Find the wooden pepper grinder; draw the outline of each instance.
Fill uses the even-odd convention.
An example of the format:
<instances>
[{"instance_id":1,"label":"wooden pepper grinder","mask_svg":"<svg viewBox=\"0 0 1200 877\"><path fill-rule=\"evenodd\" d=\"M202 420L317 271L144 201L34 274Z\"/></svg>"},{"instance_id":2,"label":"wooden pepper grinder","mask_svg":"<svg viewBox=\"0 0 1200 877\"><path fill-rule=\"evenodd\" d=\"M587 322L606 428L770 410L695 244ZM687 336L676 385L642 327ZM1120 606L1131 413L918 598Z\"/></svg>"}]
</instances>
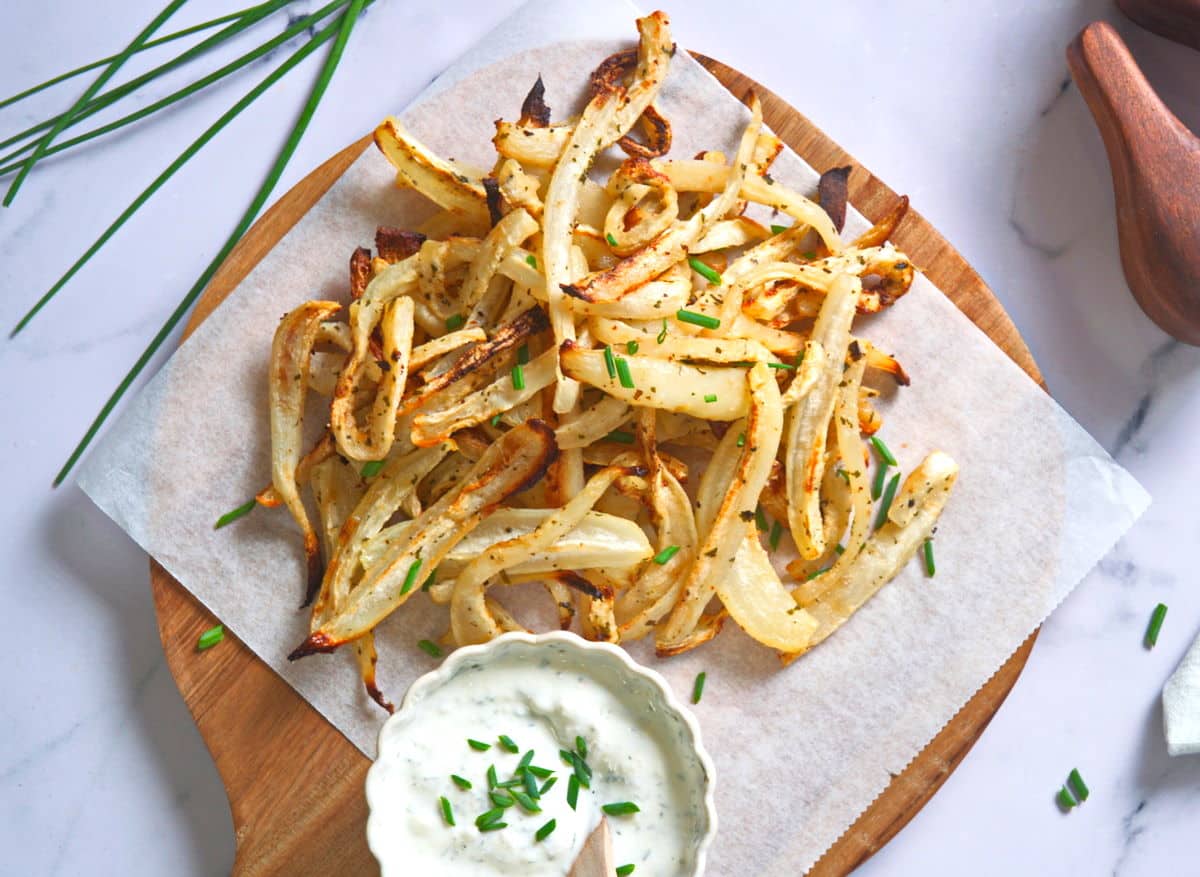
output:
<instances>
[{"instance_id":1,"label":"wooden pepper grinder","mask_svg":"<svg viewBox=\"0 0 1200 877\"><path fill-rule=\"evenodd\" d=\"M1085 27L1066 50L1071 73L1099 128L1111 166L1116 199L1120 254L1126 280L1143 311L1166 332L1187 343L1200 346L1200 142L1161 101L1140 70L1118 33L1106 22L1095 22Z\"/></svg>"}]
</instances>

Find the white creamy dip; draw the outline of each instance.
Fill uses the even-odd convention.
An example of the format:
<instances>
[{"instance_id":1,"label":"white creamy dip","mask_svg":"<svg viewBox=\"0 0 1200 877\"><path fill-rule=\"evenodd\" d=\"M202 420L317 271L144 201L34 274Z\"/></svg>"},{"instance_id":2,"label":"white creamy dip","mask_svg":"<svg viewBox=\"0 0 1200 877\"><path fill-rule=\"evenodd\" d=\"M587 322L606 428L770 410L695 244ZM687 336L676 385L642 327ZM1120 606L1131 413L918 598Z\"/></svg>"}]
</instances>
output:
<instances>
[{"instance_id":1,"label":"white creamy dip","mask_svg":"<svg viewBox=\"0 0 1200 877\"><path fill-rule=\"evenodd\" d=\"M559 643L510 642L498 651L467 660L442 684L432 687L388 722L381 734L379 757L367 781L371 813L368 837L385 874L488 875L565 875L601 817L603 804L634 802L640 812L609 816L616 865L634 864L636 877L675 877L694 874L698 845L710 827L704 799L708 779L684 721L665 708L654 684L622 667L615 657ZM552 770L556 781L537 802L542 812L530 813L517 804L505 810L502 830L480 832L475 819L497 805L489 799L488 767L494 765L500 783L511 779L527 751L533 750L532 765ZM591 788L579 788L575 810L567 802L573 768L565 763L559 750L576 750L576 737L586 740L586 762L592 771ZM448 799L456 825L448 825L439 799ZM541 842L534 835L552 818L557 825ZM508 752L499 741L501 734L511 738L519 752ZM484 752L470 747L468 738L492 745ZM472 783L465 790L451 779L454 774Z\"/></svg>"}]
</instances>

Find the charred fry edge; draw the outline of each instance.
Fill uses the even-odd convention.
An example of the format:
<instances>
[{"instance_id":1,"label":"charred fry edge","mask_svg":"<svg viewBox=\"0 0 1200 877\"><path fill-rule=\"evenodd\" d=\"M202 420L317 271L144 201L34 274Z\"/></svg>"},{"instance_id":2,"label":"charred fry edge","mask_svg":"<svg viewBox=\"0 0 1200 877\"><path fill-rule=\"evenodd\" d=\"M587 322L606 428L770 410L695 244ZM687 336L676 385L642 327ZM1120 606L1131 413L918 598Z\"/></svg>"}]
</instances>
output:
<instances>
[{"instance_id":1,"label":"charred fry edge","mask_svg":"<svg viewBox=\"0 0 1200 877\"><path fill-rule=\"evenodd\" d=\"M821 174L818 184L818 199L821 206L829 216L838 232L843 230L845 222L848 198L848 178L851 170L849 166L833 167Z\"/></svg>"}]
</instances>

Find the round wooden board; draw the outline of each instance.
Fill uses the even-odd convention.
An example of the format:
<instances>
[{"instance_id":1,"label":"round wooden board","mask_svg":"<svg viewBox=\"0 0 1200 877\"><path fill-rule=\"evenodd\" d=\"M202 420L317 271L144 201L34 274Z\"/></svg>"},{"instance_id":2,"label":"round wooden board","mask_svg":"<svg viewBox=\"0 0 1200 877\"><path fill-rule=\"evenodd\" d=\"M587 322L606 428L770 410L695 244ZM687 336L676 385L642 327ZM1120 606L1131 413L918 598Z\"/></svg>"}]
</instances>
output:
<instances>
[{"instance_id":1,"label":"round wooden board","mask_svg":"<svg viewBox=\"0 0 1200 877\"><path fill-rule=\"evenodd\" d=\"M194 648L198 634L218 621L157 563L151 561L151 582L162 641L168 664L221 774L229 796L237 842L235 875L289 875L299 873L372 874L378 869L365 844L366 806L362 787L369 761L249 649L231 637L220 647L198 656ZM982 733L1016 681L1032 649L1035 632L827 852L809 874L825 877L847 874L892 838L938 789ZM893 238L970 319L1036 381L1043 382L1032 356L996 298L965 260L916 211L910 211ZM870 218L878 219L898 196L778 96L734 70L704 56L694 56L741 100L753 89L762 100L765 122L793 149L819 171L850 164L850 201ZM329 159L288 192L257 222L219 270L197 306L186 331L190 332L221 302L372 141L368 135Z\"/></svg>"}]
</instances>

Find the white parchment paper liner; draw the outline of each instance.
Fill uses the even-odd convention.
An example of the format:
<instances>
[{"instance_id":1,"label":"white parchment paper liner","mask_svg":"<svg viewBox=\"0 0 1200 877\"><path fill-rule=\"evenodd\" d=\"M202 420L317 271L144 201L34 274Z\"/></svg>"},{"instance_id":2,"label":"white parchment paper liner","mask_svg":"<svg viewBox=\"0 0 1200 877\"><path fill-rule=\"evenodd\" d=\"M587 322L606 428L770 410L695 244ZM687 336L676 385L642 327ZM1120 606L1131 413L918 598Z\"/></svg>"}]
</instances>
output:
<instances>
[{"instance_id":1,"label":"white parchment paper liner","mask_svg":"<svg viewBox=\"0 0 1200 877\"><path fill-rule=\"evenodd\" d=\"M900 357L914 382L883 405L886 436L906 472L933 447L951 453L963 470L937 534L938 576L930 581L914 562L832 639L788 669L730 625L715 643L661 663L641 644L631 650L685 693L701 668L709 672L705 698L696 710L718 768L721 830L711 855L711 874L795 874L809 867L964 704L1143 512L1150 498L1088 435L922 275L905 300L858 330ZM258 511L228 529L213 532L215 517L254 494L269 478L265 370L272 332L280 316L307 297L345 297L347 256L355 246L371 242L377 224L409 225L422 206L411 193L397 192L387 160L370 148L267 256L146 387L86 463L79 482L92 499L361 750L371 756L383 714L363 697L349 653L288 663L285 656L307 633L307 613L297 611L303 578L298 536L286 514ZM587 73L608 53L633 43L635 8L624 3L535 2L525 6L442 76L403 114L406 124L439 153L489 166L494 118L513 118L533 78L541 72L556 119L578 110ZM749 113L682 50L658 104L674 125L674 156L689 157L703 147L733 152ZM394 698L433 663L414 644L443 632L446 612L420 597L379 628L380 682ZM788 149L771 170L777 180L811 193L818 175ZM869 224L853 209L844 234L848 240Z\"/></svg>"}]
</instances>

